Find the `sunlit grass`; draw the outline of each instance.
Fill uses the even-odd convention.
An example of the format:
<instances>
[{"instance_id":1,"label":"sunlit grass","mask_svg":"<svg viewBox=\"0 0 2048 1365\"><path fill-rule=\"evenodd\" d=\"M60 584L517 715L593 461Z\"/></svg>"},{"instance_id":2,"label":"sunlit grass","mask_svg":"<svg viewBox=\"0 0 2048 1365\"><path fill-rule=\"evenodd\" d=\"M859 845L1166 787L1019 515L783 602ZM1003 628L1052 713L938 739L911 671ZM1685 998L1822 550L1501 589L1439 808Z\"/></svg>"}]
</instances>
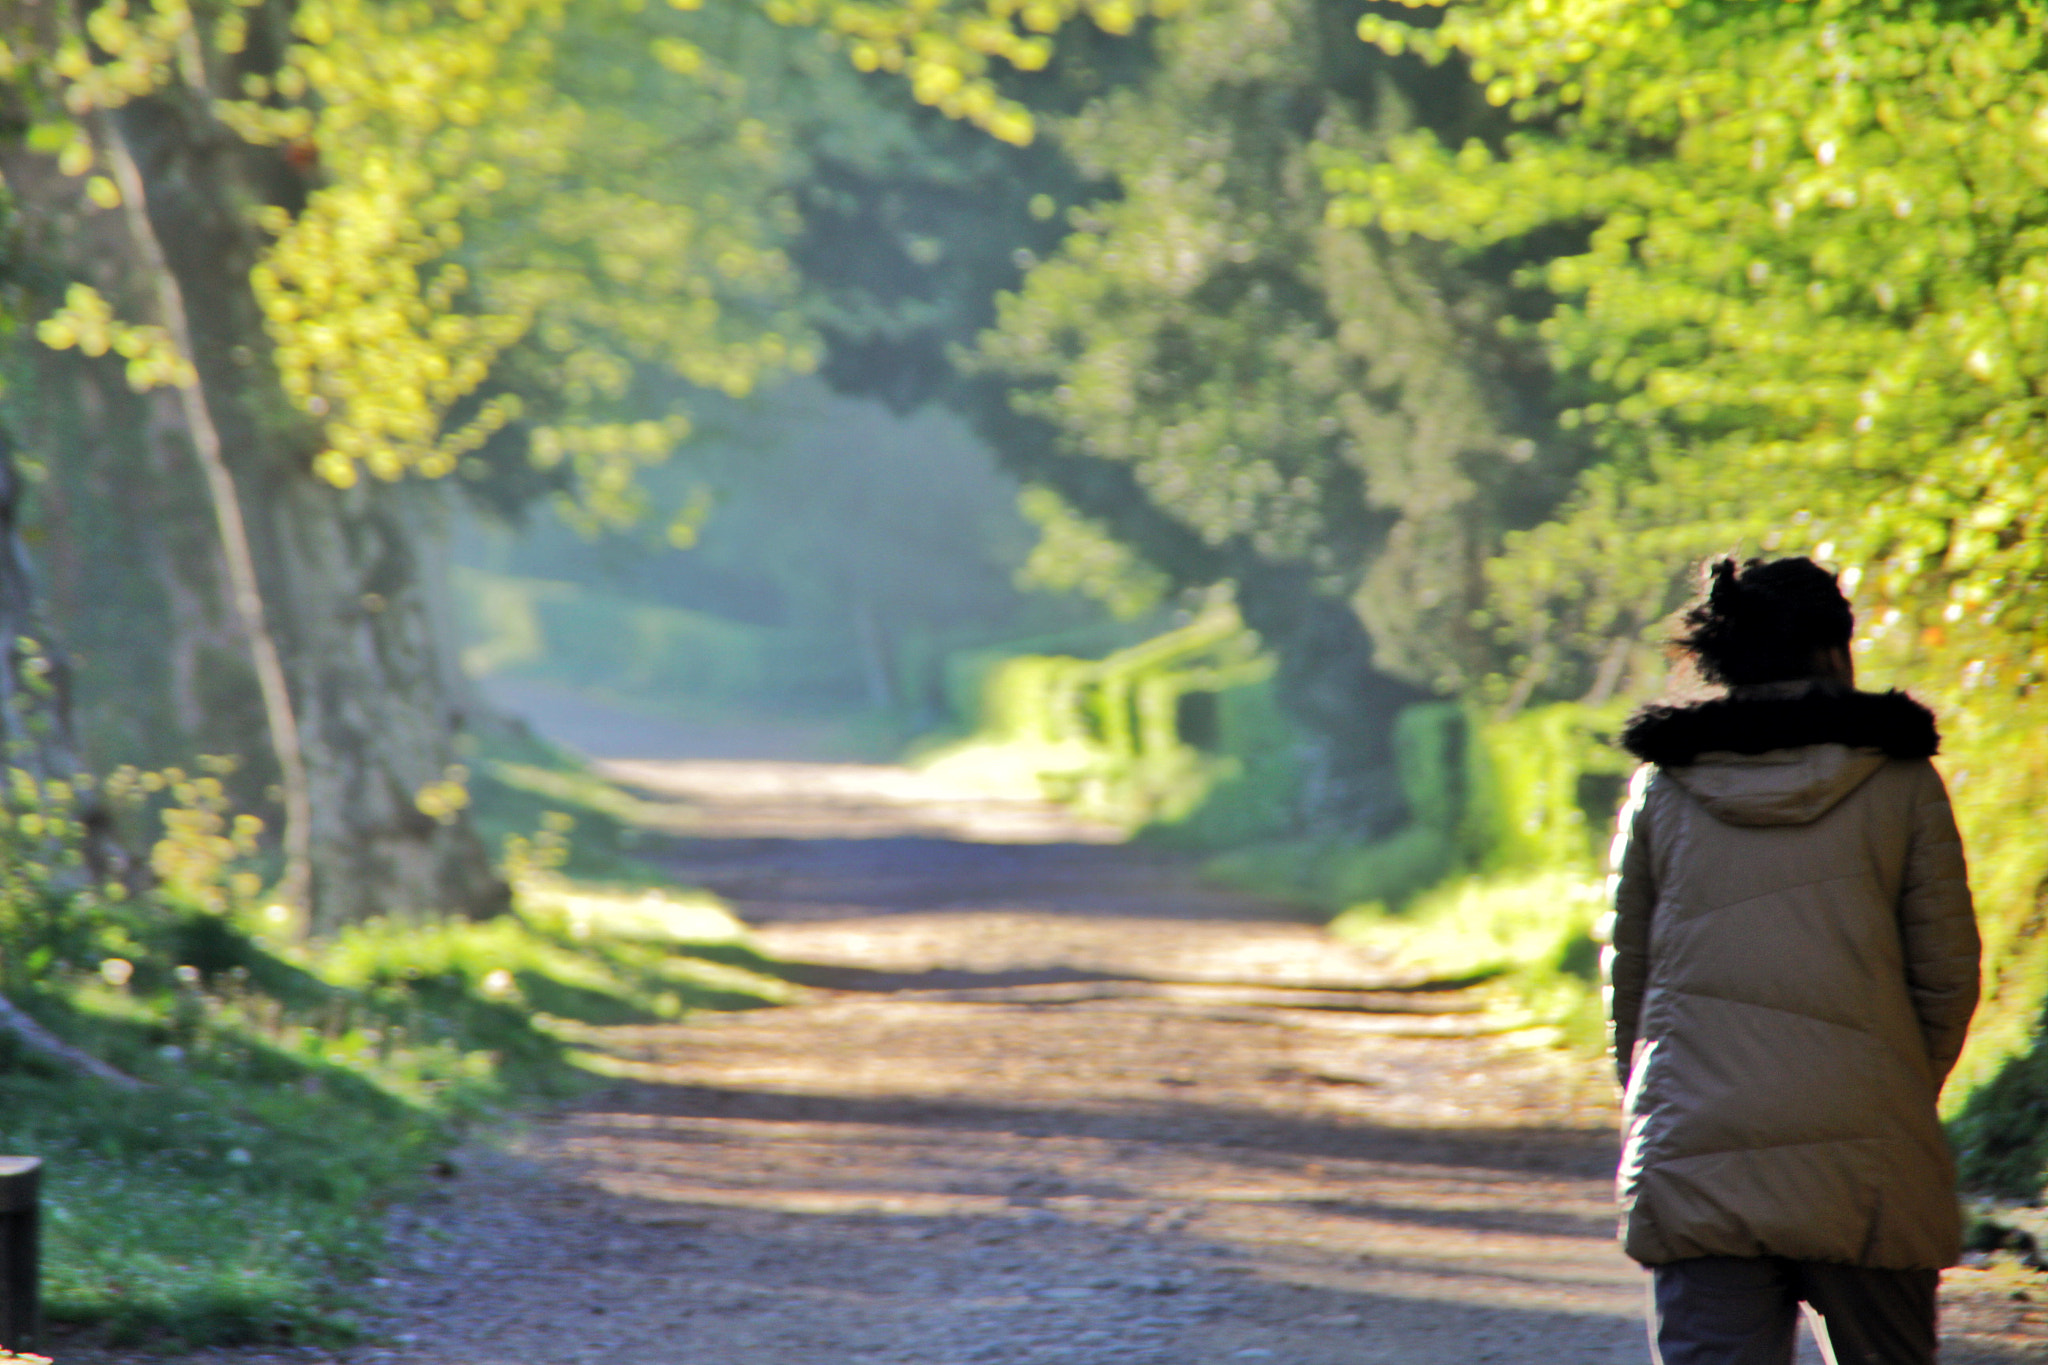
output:
<instances>
[{"instance_id":1,"label":"sunlit grass","mask_svg":"<svg viewBox=\"0 0 2048 1365\"><path fill-rule=\"evenodd\" d=\"M445 921L421 927L379 921L350 929L321 954L321 975L346 988L440 998L483 1019L502 1012L528 1022L556 1016L594 1025L677 1019L695 1008L745 1008L783 1000L787 985L769 972L766 959L734 962L742 926L711 896L654 889L597 890L552 878L538 878L519 884L517 913L485 922ZM719 949L711 958L692 952L698 944Z\"/></svg>"},{"instance_id":2,"label":"sunlit grass","mask_svg":"<svg viewBox=\"0 0 2048 1365\"><path fill-rule=\"evenodd\" d=\"M1581 872L1550 870L1531 873L1455 879L1423 894L1395 915L1377 901L1355 906L1341 914L1330 927L1340 937L1381 947L1395 960L1421 973L1442 977L1493 976L1505 994L1538 1021L1556 1027L1565 1041L1591 1050L1605 1042L1598 974L1598 950L1591 933L1606 904L1604 883Z\"/></svg>"},{"instance_id":3,"label":"sunlit grass","mask_svg":"<svg viewBox=\"0 0 2048 1365\"><path fill-rule=\"evenodd\" d=\"M516 912L487 921L368 922L313 950L269 944L216 920L197 963L141 963L124 983L74 969L21 1001L68 1037L148 1083L131 1094L60 1072L0 1040L0 1150L45 1158L45 1313L53 1324L92 1325L114 1342L170 1347L240 1342L345 1341L355 1334L352 1295L382 1256L382 1209L420 1183L466 1127L530 1096L568 1096L599 1080L575 1045L595 1025L678 1020L694 1010L771 1004L788 990L715 898L686 891L582 886L547 873L520 878Z\"/></svg>"}]
</instances>

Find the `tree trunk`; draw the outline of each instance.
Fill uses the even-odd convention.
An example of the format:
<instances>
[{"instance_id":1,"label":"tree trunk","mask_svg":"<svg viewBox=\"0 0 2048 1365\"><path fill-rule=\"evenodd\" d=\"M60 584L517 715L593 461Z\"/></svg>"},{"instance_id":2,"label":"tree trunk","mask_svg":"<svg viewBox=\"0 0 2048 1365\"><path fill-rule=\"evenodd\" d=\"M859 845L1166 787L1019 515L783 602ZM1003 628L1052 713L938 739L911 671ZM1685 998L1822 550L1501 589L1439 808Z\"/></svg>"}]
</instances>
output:
<instances>
[{"instance_id":1,"label":"tree trunk","mask_svg":"<svg viewBox=\"0 0 2048 1365\"><path fill-rule=\"evenodd\" d=\"M0 651L0 733L9 766L27 771L41 782L73 782L80 772L71 724L68 667L63 651L54 645L36 607L34 585L20 535L22 488L11 440L0 431L0 639L7 643ZM137 1080L56 1037L0 994L0 1027L25 1046L66 1066L122 1088L139 1088ZM132 867L114 838L107 811L94 795L73 785L74 815L82 827L87 871L97 881L123 877Z\"/></svg>"},{"instance_id":2,"label":"tree trunk","mask_svg":"<svg viewBox=\"0 0 2048 1365\"><path fill-rule=\"evenodd\" d=\"M250 46L238 62L181 46L158 93L84 116L104 169L126 190L122 207L99 209L84 199L85 178L65 175L22 136L36 116L14 91L0 127L0 165L18 212L24 262L17 274L43 295L62 294L67 279L93 282L126 322L156 322L175 334L198 376L194 394L125 395L118 358L76 361L116 420L121 469L107 491L131 526L191 500L162 486L167 478L211 485L219 554L194 554L181 538L181 587L234 599L275 636L273 669L253 628L246 664L210 647L186 652L185 680L217 732L223 708L242 718L233 746L246 754L277 754L285 806L294 807L288 719L296 722L307 799L288 823L302 832L311 923L326 931L371 914L494 913L509 899L463 809L438 790L440 820L421 811L421 788L448 780L466 691L418 576L439 561L420 555L418 537L435 533L422 489L382 487L336 492L310 472L320 433L283 393L249 275L263 245L251 212L262 204L300 211L318 171L278 149L250 146L213 117L211 80L239 98L241 77L272 64L288 27L282 6L251 10ZM95 0L77 9L0 3L0 12L43 60ZM172 604L137 625L165 639L143 655L167 677L177 659ZM150 550L94 545L145 573ZM233 523L238 505L247 563L238 567ZM261 710L239 704L261 681ZM141 541L159 540L160 527L134 531ZM189 479L195 455L206 479Z\"/></svg>"},{"instance_id":3,"label":"tree trunk","mask_svg":"<svg viewBox=\"0 0 2048 1365\"><path fill-rule=\"evenodd\" d=\"M72 723L70 662L65 652L54 640L37 607L35 585L19 528L24 490L10 436L0 430L0 643L0 748L9 767L24 770L39 781L72 783L83 771ZM108 812L96 796L74 787L74 815L84 830L86 868L95 880L125 878L133 869L116 839Z\"/></svg>"},{"instance_id":4,"label":"tree trunk","mask_svg":"<svg viewBox=\"0 0 2048 1365\"><path fill-rule=\"evenodd\" d=\"M433 488L367 482L343 493L306 478L289 481L268 510L285 570L283 603L294 626L294 677L301 702L312 797L313 930L319 934L379 914L418 917L443 912L485 916L508 908L509 896L463 809L434 800L460 779L452 744L463 720L446 655L451 643L437 630L420 547L439 534Z\"/></svg>"},{"instance_id":5,"label":"tree trunk","mask_svg":"<svg viewBox=\"0 0 2048 1365\"><path fill-rule=\"evenodd\" d=\"M421 800L428 788L456 779L454 745L462 708L451 687L453 642L435 630L430 595L422 589L420 538L436 534L428 490L370 482L343 492L317 480L310 465L318 441L310 423L290 407L279 385L249 277L258 249L242 206L286 171L205 118L189 101L155 97L130 104L117 116L164 260L183 294L191 358L221 438L222 457L250 510L248 529L276 617L307 774L310 928L321 934L374 915L496 914L510 897L460 804Z\"/></svg>"},{"instance_id":6,"label":"tree trunk","mask_svg":"<svg viewBox=\"0 0 2048 1365\"><path fill-rule=\"evenodd\" d=\"M296 711L264 603L237 483L226 463L211 399L198 380L177 385L174 394L162 395L163 425L181 427L200 469L215 520L234 607L262 699L271 748L279 770L283 826L284 873L277 893L282 904L302 914L308 913L311 875L309 783ZM195 352L180 280L169 268L149 214L147 191L122 127L122 115L101 115L101 144L120 191L131 250L153 293L157 318L181 353L189 359Z\"/></svg>"},{"instance_id":7,"label":"tree trunk","mask_svg":"<svg viewBox=\"0 0 2048 1365\"><path fill-rule=\"evenodd\" d=\"M856 585L851 612L853 630L869 705L878 712L893 712L899 704L889 642L883 629L872 597L863 586Z\"/></svg>"}]
</instances>

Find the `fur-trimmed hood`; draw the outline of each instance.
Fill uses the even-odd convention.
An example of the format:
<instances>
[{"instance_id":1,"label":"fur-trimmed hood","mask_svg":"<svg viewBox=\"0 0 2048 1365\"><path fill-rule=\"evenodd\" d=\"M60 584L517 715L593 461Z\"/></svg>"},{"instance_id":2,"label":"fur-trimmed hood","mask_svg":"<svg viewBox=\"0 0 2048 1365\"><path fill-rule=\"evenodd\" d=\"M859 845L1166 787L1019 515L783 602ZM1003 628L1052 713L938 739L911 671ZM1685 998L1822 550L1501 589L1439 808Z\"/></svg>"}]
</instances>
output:
<instances>
[{"instance_id":1,"label":"fur-trimmed hood","mask_svg":"<svg viewBox=\"0 0 2048 1365\"><path fill-rule=\"evenodd\" d=\"M1631 719L1620 737L1624 749L1642 760L1667 768L1691 765L1701 754L1717 752L1753 755L1817 744L1839 744L1854 749L1874 749L1891 758L1927 758L1939 751L1939 735L1932 712L1902 692L1871 693L1815 685L1788 696L1736 695L1688 705L1646 707Z\"/></svg>"}]
</instances>

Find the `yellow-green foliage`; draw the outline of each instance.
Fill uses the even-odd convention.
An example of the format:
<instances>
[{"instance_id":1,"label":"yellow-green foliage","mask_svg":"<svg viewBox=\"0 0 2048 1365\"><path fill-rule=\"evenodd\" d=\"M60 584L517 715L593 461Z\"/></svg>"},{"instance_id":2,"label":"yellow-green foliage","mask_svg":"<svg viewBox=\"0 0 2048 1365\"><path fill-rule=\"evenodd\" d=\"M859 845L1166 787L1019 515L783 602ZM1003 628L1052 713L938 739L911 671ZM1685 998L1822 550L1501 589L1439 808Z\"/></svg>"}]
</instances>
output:
<instances>
[{"instance_id":1,"label":"yellow-green foliage","mask_svg":"<svg viewBox=\"0 0 2048 1365\"><path fill-rule=\"evenodd\" d=\"M1366 903L1401 911L1418 895L1454 876L1482 873L1490 877L1551 869L1589 876L1601 850L1628 762L1605 739L1620 717L1618 708L1555 704L1503 719L1486 718L1456 701L1409 706L1395 719L1394 738L1397 769L1412 823L1386 839L1363 844L1337 839L1298 841L1233 850L1212 861L1210 871L1220 879L1269 893L1287 894L1336 912Z\"/></svg>"},{"instance_id":2,"label":"yellow-green foliage","mask_svg":"<svg viewBox=\"0 0 2048 1365\"><path fill-rule=\"evenodd\" d=\"M1080 693L1087 677L1086 661L1068 657L1027 655L1000 660L985 670L981 678L977 733L994 742L1051 746L1086 739L1087 727L1081 722Z\"/></svg>"},{"instance_id":3,"label":"yellow-green foliage","mask_svg":"<svg viewBox=\"0 0 2048 1365\"><path fill-rule=\"evenodd\" d=\"M1991 610L1963 610L1959 602L1928 621L1905 610L1882 606L1865 612L1869 622L1859 649L1865 673L1906 684L1935 708L1942 721L1943 753L1937 761L1948 783L1965 844L1984 944L1984 989L1967 1047L1944 1095L1966 1182L2017 1196L2037 1194L2048 1165L2048 946L2048 844L2040 836L2040 814L2048 799L2048 705L2037 680L2048 670L2048 650L2016 633Z\"/></svg>"},{"instance_id":4,"label":"yellow-green foliage","mask_svg":"<svg viewBox=\"0 0 2048 1365\"><path fill-rule=\"evenodd\" d=\"M1956 1074L1959 1092L1988 1080L1998 1066L2035 1040L2048 994L2048 942L2044 942L2043 903L2048 880L2048 842L2041 837L2040 814L2048 798L2048 705L2032 698L2005 698L1949 714L1942 760L1965 841L1984 940L1985 987L1982 1007Z\"/></svg>"},{"instance_id":5,"label":"yellow-green foliage","mask_svg":"<svg viewBox=\"0 0 2048 1365\"><path fill-rule=\"evenodd\" d=\"M969 121L1005 142L1023 146L1034 140L1036 123L1032 109L1000 93L995 77L1004 67L1028 73L1044 69L1053 56L1052 35L1084 14L1103 33L1129 35L1143 18L1175 15L1185 8L1184 0L957 0L916 0L912 3L876 3L872 0L768 0L766 11L778 23L821 27L843 39L849 59L858 70L901 73L915 98L950 117Z\"/></svg>"},{"instance_id":6,"label":"yellow-green foliage","mask_svg":"<svg viewBox=\"0 0 2048 1365\"><path fill-rule=\"evenodd\" d=\"M64 306L36 326L36 338L55 351L74 347L92 358L112 352L124 359L129 386L139 392L163 385L182 387L197 381L190 362L179 353L164 327L126 323L116 318L110 303L92 286L76 283L68 285Z\"/></svg>"},{"instance_id":7,"label":"yellow-green foliage","mask_svg":"<svg viewBox=\"0 0 2048 1365\"><path fill-rule=\"evenodd\" d=\"M2041 375L2048 362L2041 213L2048 158L2038 114L2047 90L2048 8L2032 0L1989 6L1853 0L1751 5L1557 4L1549 0L1430 1L1440 22L1410 26L1388 12L1363 19L1360 34L1390 53L1462 57L1520 128L1501 139L1452 142L1420 129L1323 158L1336 220L1434 240L1451 252L1518 252L1557 302L1534 330L1583 403L1563 415L1605 453L1570 501L1494 566L1495 603L1533 651L1629 637L1667 611L1670 569L1743 541L1816 547L1925 627L1953 604L2025 639L2038 637L2043 576Z\"/></svg>"},{"instance_id":8,"label":"yellow-green foliage","mask_svg":"<svg viewBox=\"0 0 2048 1365\"><path fill-rule=\"evenodd\" d=\"M185 0L124 0L20 21L11 32L0 76L34 91L21 103L47 121L33 133L101 213L123 207L105 138L110 111L167 88L196 106L191 115L318 171L302 206L263 203L248 215L265 240L250 276L281 390L323 442L312 468L331 484L449 475L516 419L532 418L530 453L537 464L574 471L568 513L586 526L626 524L647 509L635 471L662 458L691 428L682 412L611 412L645 366L739 397L772 373L809 370L816 363L782 244L795 225L782 185L784 151L768 126L742 108L744 82L686 35L706 37L692 0L657 7L578 0L310 0L193 6ZM137 388L198 379L162 328L119 324L99 295L81 285L37 333L47 345L122 354Z\"/></svg>"},{"instance_id":9,"label":"yellow-green foliage","mask_svg":"<svg viewBox=\"0 0 2048 1365\"><path fill-rule=\"evenodd\" d=\"M1553 869L1457 878L1421 895L1398 917L1376 903L1358 906L1339 916L1331 928L1343 938L1381 945L1406 967L1441 978L1496 975L1534 1017L1562 1029L1567 1040L1584 1047L1597 1047L1604 1035L1593 928L1606 907L1605 882L1581 869Z\"/></svg>"},{"instance_id":10,"label":"yellow-green foliage","mask_svg":"<svg viewBox=\"0 0 2048 1365\"><path fill-rule=\"evenodd\" d=\"M928 768L1001 786L1027 786L1088 814L1132 827L1186 820L1213 790L1244 773L1253 748L1270 749L1271 709L1254 702L1217 703L1215 752L1207 752L1181 733L1183 699L1193 694L1229 695L1254 691L1270 677L1272 665L1230 607L1218 607L1187 625L1098 660L1045 656L1013 657L990 664L980 679L977 731L967 740L938 751L924 761ZM1259 742L1240 733L1247 757L1236 755L1230 732L1241 727L1257 731Z\"/></svg>"},{"instance_id":11,"label":"yellow-green foliage","mask_svg":"<svg viewBox=\"0 0 2048 1365\"><path fill-rule=\"evenodd\" d=\"M1965 843L1984 941L1984 996L1967 1045L1944 1099L1967 1183L2022 1199L2037 1196L2048 1171L2048 931L2048 843L2040 837L2040 813L2048 800L2048 708L2039 697L1993 693L1953 715L1945 739L1945 767Z\"/></svg>"},{"instance_id":12,"label":"yellow-green foliage","mask_svg":"<svg viewBox=\"0 0 2048 1365\"><path fill-rule=\"evenodd\" d=\"M590 1024L676 1019L693 1008L773 1003L784 996L781 981L738 966L679 953L678 947L737 944L742 928L714 898L648 889L633 891L592 890L546 877L532 877L516 886L518 913L480 922L449 920L421 926L381 920L350 927L313 960L321 978L349 990L392 989L427 981L543 1019L561 1017Z\"/></svg>"},{"instance_id":13,"label":"yellow-green foliage","mask_svg":"<svg viewBox=\"0 0 2048 1365\"><path fill-rule=\"evenodd\" d=\"M811 364L805 345L774 329L737 327L716 296L782 293L787 264L755 223L738 223L705 201L675 202L683 170L647 131L578 96L562 70L561 33L572 17L562 0L515 0L437 7L320 0L295 6L286 66L247 101L222 103L223 114L251 141L317 144L327 181L296 216L271 208L262 224L276 239L253 276L287 395L321 422L328 446L315 463L323 478L346 487L365 469L378 478L442 477L523 409L517 395L490 386L500 355L531 335L556 368L552 386L575 407L624 392L636 360L663 364L697 384L743 395L766 370ZM677 415L669 420L543 428L533 444L537 461L575 464L593 515L628 520L640 507L629 495L634 465L661 460L689 426ZM709 101L723 87L700 49L651 25L639 37L661 60L633 72L622 56L608 78L683 119L687 100ZM733 118L732 143L741 160L772 161L766 129ZM523 220L527 235L513 247L496 224ZM461 402L483 400L465 421L449 420ZM718 164L714 155L688 168L700 176ZM758 201L773 203L763 174Z\"/></svg>"},{"instance_id":14,"label":"yellow-green foliage","mask_svg":"<svg viewBox=\"0 0 2048 1365\"><path fill-rule=\"evenodd\" d=\"M1619 804L1622 780L1634 763L1608 741L1622 721L1625 703L1594 707L1560 702L1499 720L1467 720L1477 740L1466 768L1471 793L1464 819L1464 851L1487 871L1574 868L1590 865L1604 850L1610 820Z\"/></svg>"},{"instance_id":15,"label":"yellow-green foliage","mask_svg":"<svg viewBox=\"0 0 2048 1365\"><path fill-rule=\"evenodd\" d=\"M1074 592L1098 601L1118 620L1133 620L1154 611L1171 595L1171 579L1113 536L1098 520L1081 515L1052 488L1030 485L1018 496L1019 509L1039 532L1030 555L1014 577L1019 586L1050 592Z\"/></svg>"},{"instance_id":16,"label":"yellow-green foliage","mask_svg":"<svg viewBox=\"0 0 2048 1365\"><path fill-rule=\"evenodd\" d=\"M1460 59L1519 129L1459 145L1421 128L1321 159L1335 221L1429 239L1450 252L1519 254L1556 302L1533 330L1582 403L1562 415L1602 452L1567 503L1489 567L1495 615L1527 643L1531 670L1559 648L1584 653L1632 636L1671 607L1665 573L1690 559L1745 542L1838 565L1872 628L1865 657L1936 704L1948 729L1946 764L1971 857L1986 941L1987 997L1948 1102L1962 1113L1966 1165L2013 1181L2029 1143L2035 1188L2048 1161L2048 1043L2040 1030L2048 973L2042 842L2043 596L2048 587L2042 385L2048 354L2042 220L2048 7L2034 0L1987 6L1847 0L1751 5L1558 3L1548 0L1426 0L1436 22L1408 25L1390 12L1366 16L1359 33L1388 53Z\"/></svg>"}]
</instances>

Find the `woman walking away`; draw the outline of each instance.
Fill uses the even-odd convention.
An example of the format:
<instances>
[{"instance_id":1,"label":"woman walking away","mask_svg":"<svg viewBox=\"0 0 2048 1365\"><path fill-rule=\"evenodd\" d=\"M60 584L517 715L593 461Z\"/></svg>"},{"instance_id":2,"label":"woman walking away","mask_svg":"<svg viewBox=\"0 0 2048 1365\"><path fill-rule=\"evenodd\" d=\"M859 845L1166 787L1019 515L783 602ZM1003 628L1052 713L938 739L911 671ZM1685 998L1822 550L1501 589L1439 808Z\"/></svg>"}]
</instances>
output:
<instances>
[{"instance_id":1,"label":"woman walking away","mask_svg":"<svg viewBox=\"0 0 2048 1365\"><path fill-rule=\"evenodd\" d=\"M1952 1160L1935 1110L1939 1091L1959 1052L1978 996L1979 942L1958 835L1942 780L1928 760L1939 745L1932 713L1904 694L1856 692L1849 649L1854 617L1833 576L1804 558L1714 564L1705 598L1688 612L1680 645L1727 695L1692 705L1649 707L1630 722L1622 742L1642 760L1615 844L1615 903L1608 966L1615 1057L1625 1092L1625 1145L1617 1180L1625 1251L1652 1269L1651 1349L1661 1365L1791 1365L1800 1302L1837 1365L1917 1365L1935 1360L1938 1270L1956 1262L1961 1234Z\"/></svg>"}]
</instances>

